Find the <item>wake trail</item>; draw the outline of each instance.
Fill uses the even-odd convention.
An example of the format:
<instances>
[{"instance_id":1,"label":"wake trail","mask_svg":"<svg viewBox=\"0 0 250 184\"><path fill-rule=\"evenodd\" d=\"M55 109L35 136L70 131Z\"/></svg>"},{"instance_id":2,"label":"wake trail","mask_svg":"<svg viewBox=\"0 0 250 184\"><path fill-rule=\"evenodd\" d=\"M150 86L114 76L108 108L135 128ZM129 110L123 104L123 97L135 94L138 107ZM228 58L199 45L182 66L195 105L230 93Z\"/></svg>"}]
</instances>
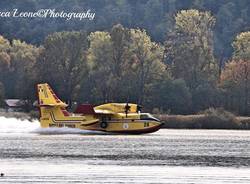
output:
<instances>
[{"instance_id":1,"label":"wake trail","mask_svg":"<svg viewBox=\"0 0 250 184\"><path fill-rule=\"evenodd\" d=\"M22 120L14 118L10 118L2 117L0 115L0 133L28 133L47 134L45 135L54 134L85 134L89 135L96 134L107 134L104 132L93 131L87 130L83 130L75 128L69 128L65 127L61 128L54 127L50 128L41 128L38 120L32 121L32 122L28 120Z\"/></svg>"},{"instance_id":2,"label":"wake trail","mask_svg":"<svg viewBox=\"0 0 250 184\"><path fill-rule=\"evenodd\" d=\"M34 130L39 128L40 126L39 122L37 121L29 122L31 121L26 120L22 120L14 118L12 118L0 117L0 133L28 133L33 131Z\"/></svg>"}]
</instances>

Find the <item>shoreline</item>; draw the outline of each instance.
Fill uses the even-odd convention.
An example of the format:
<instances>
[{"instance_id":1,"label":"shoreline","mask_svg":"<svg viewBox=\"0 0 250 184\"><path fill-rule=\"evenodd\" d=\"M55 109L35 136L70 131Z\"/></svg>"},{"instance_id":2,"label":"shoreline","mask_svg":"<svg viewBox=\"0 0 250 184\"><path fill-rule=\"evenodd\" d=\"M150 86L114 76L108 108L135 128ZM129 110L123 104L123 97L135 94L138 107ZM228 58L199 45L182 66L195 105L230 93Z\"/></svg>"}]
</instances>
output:
<instances>
[{"instance_id":1,"label":"shoreline","mask_svg":"<svg viewBox=\"0 0 250 184\"><path fill-rule=\"evenodd\" d=\"M191 115L176 115L158 114L153 115L158 118L164 124L161 128L182 129L239 129L250 130L250 117L238 116L227 118L229 117L222 117L210 116L205 114ZM2 116L8 118L17 118L17 119L33 121L33 120L37 119L37 113L32 111L30 113L24 112L5 112L7 111L1 109L0 112L0 117Z\"/></svg>"},{"instance_id":2,"label":"shoreline","mask_svg":"<svg viewBox=\"0 0 250 184\"><path fill-rule=\"evenodd\" d=\"M157 118L161 120L164 124L162 128L187 129L239 129L250 130L250 117L237 116L230 118L211 116L205 114L193 115L164 115L160 114L162 115L155 115Z\"/></svg>"}]
</instances>

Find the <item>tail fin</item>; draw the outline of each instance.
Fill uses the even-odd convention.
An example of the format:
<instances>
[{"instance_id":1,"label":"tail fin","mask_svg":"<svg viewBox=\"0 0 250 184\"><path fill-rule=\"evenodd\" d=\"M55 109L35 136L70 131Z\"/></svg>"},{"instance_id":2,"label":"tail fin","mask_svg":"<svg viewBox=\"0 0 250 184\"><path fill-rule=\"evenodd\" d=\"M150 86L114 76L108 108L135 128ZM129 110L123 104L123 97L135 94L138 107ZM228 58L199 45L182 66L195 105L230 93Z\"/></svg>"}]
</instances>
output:
<instances>
[{"instance_id":1,"label":"tail fin","mask_svg":"<svg viewBox=\"0 0 250 184\"><path fill-rule=\"evenodd\" d=\"M65 108L67 105L58 98L51 88L47 83L43 83L45 84L38 84L37 87L39 101L40 113L40 121L41 127L45 128L50 127L65 127L63 126L74 128L83 128L80 126L92 125L90 124L96 123L100 120L93 117L91 117L88 119L84 116L72 116Z\"/></svg>"},{"instance_id":2,"label":"tail fin","mask_svg":"<svg viewBox=\"0 0 250 184\"><path fill-rule=\"evenodd\" d=\"M69 116L69 112L64 108L68 106L58 98L50 86L46 83L43 84L38 84L37 87L38 99L38 103L40 110L40 121L41 127L45 127L54 126L55 122L54 117L59 118L65 118L65 116Z\"/></svg>"},{"instance_id":3,"label":"tail fin","mask_svg":"<svg viewBox=\"0 0 250 184\"><path fill-rule=\"evenodd\" d=\"M50 86L46 83L42 84L38 84L37 87L39 101L38 103L40 107L43 106L52 106L50 107L56 106L63 107L67 107L67 104L66 104L59 99L54 92Z\"/></svg>"}]
</instances>

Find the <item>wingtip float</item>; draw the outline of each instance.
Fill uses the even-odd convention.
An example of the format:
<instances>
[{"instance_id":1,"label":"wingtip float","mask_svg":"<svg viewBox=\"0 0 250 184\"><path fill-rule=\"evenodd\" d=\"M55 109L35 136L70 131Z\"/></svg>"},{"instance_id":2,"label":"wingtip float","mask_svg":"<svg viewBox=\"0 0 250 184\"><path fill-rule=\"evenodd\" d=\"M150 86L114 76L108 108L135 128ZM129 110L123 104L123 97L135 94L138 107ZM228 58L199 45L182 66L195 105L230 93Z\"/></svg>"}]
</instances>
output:
<instances>
[{"instance_id":1,"label":"wingtip float","mask_svg":"<svg viewBox=\"0 0 250 184\"><path fill-rule=\"evenodd\" d=\"M37 87L39 102L38 100L40 111L40 123L42 128L55 127L62 127L77 128L85 130L103 131L112 133L129 134L136 134L151 133L156 131L160 129L162 124L159 120L148 113L139 113L141 107L139 105L130 103L109 103L94 107L94 106L87 104L78 106L74 114L69 113L66 109L67 105L59 99L50 86L46 83L43 84L38 84Z\"/></svg>"}]
</instances>

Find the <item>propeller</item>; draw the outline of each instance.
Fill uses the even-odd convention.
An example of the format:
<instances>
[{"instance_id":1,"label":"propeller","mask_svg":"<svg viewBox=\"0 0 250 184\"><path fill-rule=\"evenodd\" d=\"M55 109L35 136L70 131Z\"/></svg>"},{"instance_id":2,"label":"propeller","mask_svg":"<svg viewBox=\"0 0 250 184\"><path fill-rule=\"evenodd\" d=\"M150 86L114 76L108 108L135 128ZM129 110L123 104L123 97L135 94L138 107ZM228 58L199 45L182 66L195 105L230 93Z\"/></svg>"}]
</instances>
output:
<instances>
[{"instance_id":1,"label":"propeller","mask_svg":"<svg viewBox=\"0 0 250 184\"><path fill-rule=\"evenodd\" d=\"M131 107L131 105L130 107L127 101L125 108L126 118L127 116L127 115Z\"/></svg>"}]
</instances>

